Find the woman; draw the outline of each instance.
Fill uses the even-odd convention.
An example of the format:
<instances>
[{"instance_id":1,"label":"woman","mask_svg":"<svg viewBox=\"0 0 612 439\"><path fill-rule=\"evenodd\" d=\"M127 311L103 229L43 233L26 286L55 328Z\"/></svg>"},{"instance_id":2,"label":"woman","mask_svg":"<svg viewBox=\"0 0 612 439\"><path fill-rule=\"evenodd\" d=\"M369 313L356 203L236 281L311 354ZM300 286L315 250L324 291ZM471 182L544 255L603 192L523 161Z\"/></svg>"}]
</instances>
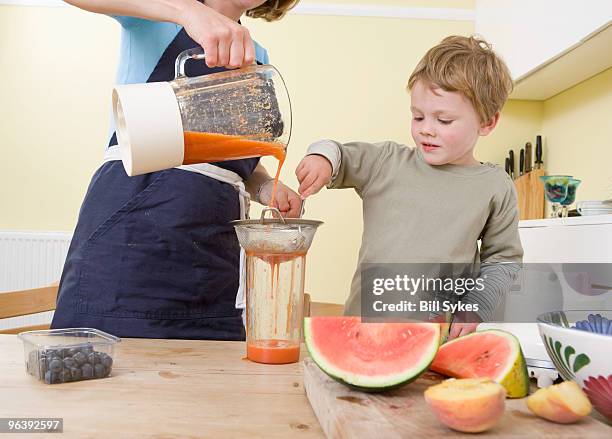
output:
<instances>
[{"instance_id":1,"label":"woman","mask_svg":"<svg viewBox=\"0 0 612 439\"><path fill-rule=\"evenodd\" d=\"M242 312L244 301L239 280L241 264L240 249L230 220L240 219L244 179L249 193L262 204L268 204L271 196L272 180L257 158L214 163L213 172L201 173L178 168L132 177L127 176L116 153L116 135L113 128L103 165L94 174L83 203L60 283L57 307L52 324L53 328L76 327L93 327L124 337L244 340ZM89 11L110 15L122 25L121 55L117 80L118 84L166 81L174 79L174 63L178 53L201 45L206 54L206 63L193 61L187 64L186 75L196 76L268 61L266 51L251 40L249 33L238 21L243 14L272 21L280 18L298 1L294 0L208 0L204 3L194 0L154 0L140 1L102 0L68 0L71 4ZM280 183L276 206L287 216L298 216L301 205L299 195Z\"/></svg>"}]
</instances>

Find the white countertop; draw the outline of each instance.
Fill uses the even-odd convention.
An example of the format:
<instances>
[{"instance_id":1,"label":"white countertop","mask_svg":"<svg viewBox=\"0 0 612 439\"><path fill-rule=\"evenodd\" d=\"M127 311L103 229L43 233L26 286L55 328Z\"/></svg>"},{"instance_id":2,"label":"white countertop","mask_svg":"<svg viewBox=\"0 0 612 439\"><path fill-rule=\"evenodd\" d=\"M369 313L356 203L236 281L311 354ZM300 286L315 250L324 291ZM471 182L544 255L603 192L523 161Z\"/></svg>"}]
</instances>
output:
<instances>
[{"instance_id":1,"label":"white countertop","mask_svg":"<svg viewBox=\"0 0 612 439\"><path fill-rule=\"evenodd\" d=\"M612 224L612 214L608 215L597 215L562 218L553 218L529 220L525 220L519 221L519 228L545 227L556 226L594 225L605 224Z\"/></svg>"}]
</instances>

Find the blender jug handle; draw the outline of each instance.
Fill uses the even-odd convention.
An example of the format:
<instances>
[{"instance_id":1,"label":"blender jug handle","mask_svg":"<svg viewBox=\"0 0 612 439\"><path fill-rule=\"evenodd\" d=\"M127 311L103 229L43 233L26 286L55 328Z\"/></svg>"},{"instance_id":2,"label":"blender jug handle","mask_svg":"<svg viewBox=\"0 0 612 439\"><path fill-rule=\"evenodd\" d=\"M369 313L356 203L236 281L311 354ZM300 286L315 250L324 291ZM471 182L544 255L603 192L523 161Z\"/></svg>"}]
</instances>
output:
<instances>
[{"instance_id":1,"label":"blender jug handle","mask_svg":"<svg viewBox=\"0 0 612 439\"><path fill-rule=\"evenodd\" d=\"M200 47L194 47L196 48L189 49L182 52L177 56L175 63L175 79L185 77L185 64L189 59L201 60L205 59L204 49Z\"/></svg>"}]
</instances>

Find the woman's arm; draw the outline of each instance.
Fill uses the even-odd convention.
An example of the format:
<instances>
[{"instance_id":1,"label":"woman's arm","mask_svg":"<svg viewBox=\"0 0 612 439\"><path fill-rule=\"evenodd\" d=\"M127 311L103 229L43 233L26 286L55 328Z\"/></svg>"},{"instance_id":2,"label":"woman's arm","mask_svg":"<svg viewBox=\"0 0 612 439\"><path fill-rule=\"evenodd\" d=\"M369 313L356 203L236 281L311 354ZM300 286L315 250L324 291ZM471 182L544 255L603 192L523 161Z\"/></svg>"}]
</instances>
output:
<instances>
[{"instance_id":1,"label":"woman's arm","mask_svg":"<svg viewBox=\"0 0 612 439\"><path fill-rule=\"evenodd\" d=\"M206 64L210 67L218 66L236 68L251 64L255 61L255 51L253 42L247 29L231 19L196 0L66 0L66 2L87 11L109 15L130 16L156 21L172 22L183 26L191 38L203 47L206 57Z\"/></svg>"}]
</instances>

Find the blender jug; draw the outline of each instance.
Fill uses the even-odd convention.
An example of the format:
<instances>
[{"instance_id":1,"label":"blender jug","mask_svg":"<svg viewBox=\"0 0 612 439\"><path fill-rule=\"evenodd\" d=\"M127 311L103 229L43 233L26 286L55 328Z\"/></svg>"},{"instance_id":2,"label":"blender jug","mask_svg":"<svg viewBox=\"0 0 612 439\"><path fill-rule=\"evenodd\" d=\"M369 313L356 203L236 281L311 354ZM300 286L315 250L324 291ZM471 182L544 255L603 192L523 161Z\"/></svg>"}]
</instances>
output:
<instances>
[{"instance_id":1,"label":"blender jug","mask_svg":"<svg viewBox=\"0 0 612 439\"><path fill-rule=\"evenodd\" d=\"M299 360L303 314L303 303L306 255L317 228L323 222L303 219L283 219L279 213L277 219L264 218L266 211L278 211L272 207L263 210L261 220L245 220L233 221L240 244L245 250L247 260L246 273L246 322L247 358L252 361L269 364L281 364L297 362Z\"/></svg>"},{"instance_id":2,"label":"blender jug","mask_svg":"<svg viewBox=\"0 0 612 439\"><path fill-rule=\"evenodd\" d=\"M291 131L291 109L288 93L280 73L272 65L255 65L244 68L195 77L185 77L185 63L189 60L204 60L204 55L201 47L182 52L176 59L174 81L120 85L113 90L113 111L122 161L128 175L132 176L188 164L223 161L271 155L280 160L284 158Z\"/></svg>"}]
</instances>

